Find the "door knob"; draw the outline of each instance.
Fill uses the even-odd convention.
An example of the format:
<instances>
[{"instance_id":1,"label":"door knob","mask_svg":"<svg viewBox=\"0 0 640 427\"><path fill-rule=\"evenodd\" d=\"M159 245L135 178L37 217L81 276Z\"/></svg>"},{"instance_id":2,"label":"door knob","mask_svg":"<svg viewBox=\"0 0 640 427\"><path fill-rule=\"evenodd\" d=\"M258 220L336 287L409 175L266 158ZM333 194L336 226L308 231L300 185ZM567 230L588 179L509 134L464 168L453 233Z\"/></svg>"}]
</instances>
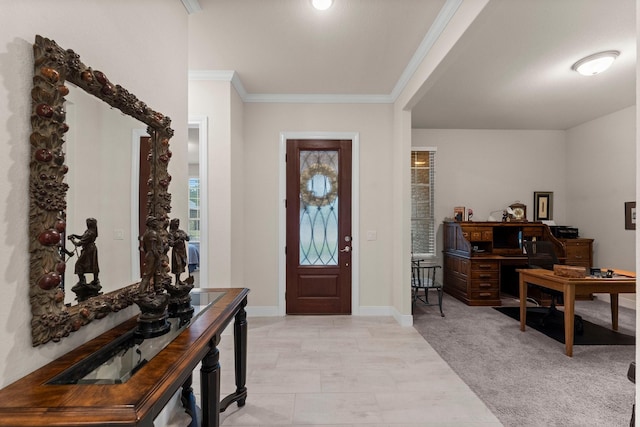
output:
<instances>
[{"instance_id":1,"label":"door knob","mask_svg":"<svg viewBox=\"0 0 640 427\"><path fill-rule=\"evenodd\" d=\"M350 246L345 246L344 248L339 251L342 252L346 252L346 253L350 252L351 248Z\"/></svg>"}]
</instances>

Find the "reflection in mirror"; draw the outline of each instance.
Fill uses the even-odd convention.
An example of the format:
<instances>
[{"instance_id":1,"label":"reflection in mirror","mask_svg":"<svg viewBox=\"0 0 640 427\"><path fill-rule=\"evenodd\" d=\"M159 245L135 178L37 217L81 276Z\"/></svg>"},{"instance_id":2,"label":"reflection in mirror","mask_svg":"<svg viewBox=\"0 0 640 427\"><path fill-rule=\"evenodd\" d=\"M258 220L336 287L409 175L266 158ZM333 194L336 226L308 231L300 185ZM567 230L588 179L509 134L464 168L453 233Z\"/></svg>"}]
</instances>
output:
<instances>
[{"instance_id":1,"label":"reflection in mirror","mask_svg":"<svg viewBox=\"0 0 640 427\"><path fill-rule=\"evenodd\" d=\"M189 223L187 229L190 238L188 260L190 273L194 278L194 286L199 288L201 283L208 283L207 263L201 261L207 259L208 251L206 236L208 232L207 221L207 166L207 118L203 116L191 116L188 125L188 155L189 197Z\"/></svg>"},{"instance_id":2,"label":"reflection in mirror","mask_svg":"<svg viewBox=\"0 0 640 427\"><path fill-rule=\"evenodd\" d=\"M106 293L117 290L125 283L132 283L140 278L139 274L134 276L131 252L135 247L134 260L138 257L137 245L139 232L132 230L131 224L138 221L131 221L132 202L137 199L137 186L135 197L131 197L133 172L132 166L139 156L132 160L134 153L129 147L133 134L145 133L145 125L68 82L69 92L65 103L67 123L70 127L65 137L64 149L69 170L65 177L69 188L67 196L67 240L60 241L71 255L65 256L66 268L64 276L65 304L74 304L78 298L77 293L71 291L78 283L79 278L75 271L82 248L74 246L68 237L74 234L83 234L87 218L96 218L98 227L97 250L101 292ZM105 268L118 265L118 268Z\"/></svg>"},{"instance_id":3,"label":"reflection in mirror","mask_svg":"<svg viewBox=\"0 0 640 427\"><path fill-rule=\"evenodd\" d=\"M34 46L34 73L31 93L32 101L30 146L31 150L29 190L30 209L29 220L30 251L29 290L32 314L32 344L36 346L51 341L58 341L92 321L131 305L139 294L137 283L131 284L130 272L119 276L118 270L129 262L119 265L106 265L105 260L100 262L100 282L110 282L111 289L118 287L117 281L123 280L119 288L70 306L65 305L65 290L63 281L67 268L63 254L62 243L66 234L79 234L86 229L86 223L78 230L67 229L67 190L69 186L66 176L70 170L65 157L64 143L69 129L65 108L65 97L69 95L69 83L73 83L86 92L115 108L145 124L150 138L147 157L150 167L145 211L162 225L157 230L158 240L164 245L167 241L167 229L172 200L168 188L171 178L167 170L170 158L169 141L173 135L170 118L153 110L124 88L111 82L105 73L85 66L75 52L63 49L52 40L37 36ZM81 155L69 153L75 167L92 166L80 171L71 179L77 187L87 183L95 198L89 200L80 200L74 196L74 206L85 211L75 212L73 228L90 217L100 217L106 211L113 211L116 203L104 196L112 189L125 192L128 187L118 180L131 175L121 170L129 164L113 161L102 170L97 168L98 160L116 151L129 151L126 146L119 145L117 141L105 140L98 143L94 151ZM127 226L104 217L104 226L98 221L98 226L101 231L97 241L109 245L120 236L120 229L125 238ZM157 283L164 283L168 277L165 264L157 264L154 276ZM98 138L96 129L92 129L88 135L76 133L74 140L81 144L89 139ZM109 248L100 252L106 257Z\"/></svg>"}]
</instances>

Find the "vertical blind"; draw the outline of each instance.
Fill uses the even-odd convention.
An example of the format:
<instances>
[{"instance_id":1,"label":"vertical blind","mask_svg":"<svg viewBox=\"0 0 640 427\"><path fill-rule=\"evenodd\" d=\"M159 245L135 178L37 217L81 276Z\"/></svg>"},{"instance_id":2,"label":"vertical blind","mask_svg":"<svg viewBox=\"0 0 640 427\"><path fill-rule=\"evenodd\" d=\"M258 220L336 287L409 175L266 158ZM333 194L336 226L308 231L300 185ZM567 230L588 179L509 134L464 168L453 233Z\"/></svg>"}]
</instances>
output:
<instances>
[{"instance_id":1,"label":"vertical blind","mask_svg":"<svg viewBox=\"0 0 640 427\"><path fill-rule=\"evenodd\" d=\"M435 150L431 149L427 149L413 148L411 154L411 250L413 255L428 256L436 256L435 239L434 197L435 179Z\"/></svg>"}]
</instances>

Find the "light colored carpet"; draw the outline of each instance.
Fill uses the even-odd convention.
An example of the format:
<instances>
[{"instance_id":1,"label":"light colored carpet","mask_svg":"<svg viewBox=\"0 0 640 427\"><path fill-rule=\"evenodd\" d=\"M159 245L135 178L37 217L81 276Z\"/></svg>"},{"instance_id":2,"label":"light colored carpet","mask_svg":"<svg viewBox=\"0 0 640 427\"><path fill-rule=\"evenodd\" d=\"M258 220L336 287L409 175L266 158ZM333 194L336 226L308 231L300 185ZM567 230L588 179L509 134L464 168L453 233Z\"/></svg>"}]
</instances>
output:
<instances>
[{"instance_id":1,"label":"light colored carpet","mask_svg":"<svg viewBox=\"0 0 640 427\"><path fill-rule=\"evenodd\" d=\"M564 354L564 345L528 327L524 333L519 330L519 322L489 307L470 307L445 294L443 307L446 317L440 317L437 307L418 305L414 317L414 326L436 351L485 403L506 427L546 426L628 426L634 401L635 386L627 377L628 366L635 358L635 346L574 346L572 359ZM576 313L591 322L610 327L610 306L605 301L576 301ZM635 336L635 311L620 306L618 331ZM505 301L510 305L517 301Z\"/></svg>"}]
</instances>

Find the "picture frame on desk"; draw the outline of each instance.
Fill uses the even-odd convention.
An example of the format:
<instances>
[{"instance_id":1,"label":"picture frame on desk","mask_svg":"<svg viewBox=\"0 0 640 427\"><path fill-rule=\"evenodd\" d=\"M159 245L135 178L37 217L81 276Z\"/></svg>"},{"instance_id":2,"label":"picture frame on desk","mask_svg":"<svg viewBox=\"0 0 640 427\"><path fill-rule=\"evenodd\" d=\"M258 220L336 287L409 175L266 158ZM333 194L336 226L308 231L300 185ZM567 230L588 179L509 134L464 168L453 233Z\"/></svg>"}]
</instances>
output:
<instances>
[{"instance_id":1,"label":"picture frame on desk","mask_svg":"<svg viewBox=\"0 0 640 427\"><path fill-rule=\"evenodd\" d=\"M552 211L553 205L553 192L549 192L536 191L534 194L534 221L544 221L553 219Z\"/></svg>"},{"instance_id":2,"label":"picture frame on desk","mask_svg":"<svg viewBox=\"0 0 640 427\"><path fill-rule=\"evenodd\" d=\"M636 202L625 202L625 230L636 230Z\"/></svg>"},{"instance_id":3,"label":"picture frame on desk","mask_svg":"<svg viewBox=\"0 0 640 427\"><path fill-rule=\"evenodd\" d=\"M467 219L467 211L465 207L463 206L458 206L454 207L454 220L459 222L468 220Z\"/></svg>"}]
</instances>

